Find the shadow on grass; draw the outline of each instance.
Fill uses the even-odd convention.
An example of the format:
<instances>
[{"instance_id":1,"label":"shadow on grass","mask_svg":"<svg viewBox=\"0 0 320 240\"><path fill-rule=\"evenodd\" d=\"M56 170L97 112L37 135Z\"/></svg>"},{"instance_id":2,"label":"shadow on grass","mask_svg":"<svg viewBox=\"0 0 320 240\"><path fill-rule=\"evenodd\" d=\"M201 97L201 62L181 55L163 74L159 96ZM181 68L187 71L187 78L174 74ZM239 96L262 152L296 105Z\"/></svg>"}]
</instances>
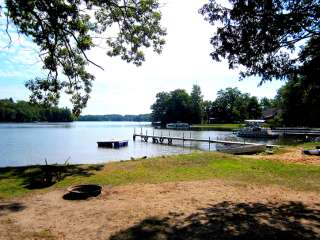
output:
<instances>
[{"instance_id":1,"label":"shadow on grass","mask_svg":"<svg viewBox=\"0 0 320 240\"><path fill-rule=\"evenodd\" d=\"M40 166L18 167L14 167L0 168L0 179L14 178L22 181L23 188L32 189L39 189L49 187L69 176L81 176L88 177L94 174L94 171L98 171L102 169L104 165L91 165L87 166L79 165L38 165Z\"/></svg>"},{"instance_id":2,"label":"shadow on grass","mask_svg":"<svg viewBox=\"0 0 320 240\"><path fill-rule=\"evenodd\" d=\"M24 204L17 202L6 203L4 202L0 202L0 216L5 215L6 213L22 211L23 210L26 208Z\"/></svg>"},{"instance_id":3,"label":"shadow on grass","mask_svg":"<svg viewBox=\"0 0 320 240\"><path fill-rule=\"evenodd\" d=\"M171 214L164 218L149 218L130 228L113 235L110 240L136 240L140 239L149 240L188 240L195 239L199 240L216 239L220 239L229 240L233 239L250 240L266 239L271 240L281 239L300 240L309 240L320 239L320 207L316 205L316 209L309 208L299 202L288 202L280 204L244 203L222 202L211 206L191 215L187 216L176 214Z\"/></svg>"}]
</instances>

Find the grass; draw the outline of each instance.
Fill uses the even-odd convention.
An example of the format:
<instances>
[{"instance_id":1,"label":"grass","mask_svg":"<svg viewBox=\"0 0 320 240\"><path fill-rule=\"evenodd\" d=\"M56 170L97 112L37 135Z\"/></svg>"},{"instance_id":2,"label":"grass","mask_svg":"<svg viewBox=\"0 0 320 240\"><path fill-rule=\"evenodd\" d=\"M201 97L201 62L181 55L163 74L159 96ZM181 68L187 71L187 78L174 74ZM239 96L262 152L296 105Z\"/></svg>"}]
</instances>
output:
<instances>
[{"instance_id":1,"label":"grass","mask_svg":"<svg viewBox=\"0 0 320 240\"><path fill-rule=\"evenodd\" d=\"M115 162L109 163L105 165L74 165L66 168L62 180L50 187L41 189L29 188L28 181L34 177L32 174L39 172L37 166L20 168L4 168L0 169L0 198L9 198L22 196L26 194L41 191L46 191L57 188L65 188L70 185L84 183L93 183L112 186L139 183L155 183L198 180L219 179L244 183L253 183L261 185L276 185L283 186L297 190L308 191L315 191L320 192L320 166L316 166L296 164L289 164L278 162L223 154L219 153L199 152L193 154L153 158L142 160Z\"/></svg>"},{"instance_id":2,"label":"grass","mask_svg":"<svg viewBox=\"0 0 320 240\"><path fill-rule=\"evenodd\" d=\"M320 142L309 142L301 143L297 142L299 143L294 143L287 145L293 147L298 146L305 149L314 149L318 146L320 146Z\"/></svg>"},{"instance_id":3,"label":"grass","mask_svg":"<svg viewBox=\"0 0 320 240\"><path fill-rule=\"evenodd\" d=\"M220 131L232 131L232 130L240 128L244 126L244 124L234 124L228 123L230 124L199 124L193 125L190 127L194 130L215 130Z\"/></svg>"}]
</instances>

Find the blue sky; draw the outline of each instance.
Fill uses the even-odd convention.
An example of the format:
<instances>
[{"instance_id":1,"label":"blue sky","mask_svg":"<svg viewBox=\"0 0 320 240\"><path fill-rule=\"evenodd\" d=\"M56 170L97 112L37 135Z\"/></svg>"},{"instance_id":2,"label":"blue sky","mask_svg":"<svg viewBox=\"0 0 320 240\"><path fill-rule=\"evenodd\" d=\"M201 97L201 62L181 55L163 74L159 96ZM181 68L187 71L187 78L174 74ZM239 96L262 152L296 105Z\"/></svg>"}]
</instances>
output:
<instances>
[{"instance_id":1,"label":"blue sky","mask_svg":"<svg viewBox=\"0 0 320 240\"><path fill-rule=\"evenodd\" d=\"M258 97L273 97L276 93L277 89L282 86L284 82L274 81L258 87L259 79L251 78L239 81L238 70L229 70L226 62L214 62L209 55L212 49L209 41L214 32L214 28L204 21L202 16L197 11L206 0L167 0L162 8L163 18L163 24L167 29L166 43L162 54L158 55L148 50L146 54L146 62L140 67L125 63L118 58L109 58L104 51L97 47L88 53L91 59L104 67L104 71L89 65L89 71L94 74L96 78L88 105L82 114L109 114L113 113L126 114L136 114L150 112L150 106L155 100L156 93L163 91L170 91L180 87L190 92L193 84L199 84L206 100L214 100L217 91L229 87L237 87L242 91ZM14 44L11 48L3 48L8 40L6 35L1 31L0 36L0 98L12 97L16 100L28 98L28 92L23 83L31 78L41 75L41 66L36 54L38 48L24 38L13 33ZM63 95L59 105L71 107L67 96Z\"/></svg>"}]
</instances>

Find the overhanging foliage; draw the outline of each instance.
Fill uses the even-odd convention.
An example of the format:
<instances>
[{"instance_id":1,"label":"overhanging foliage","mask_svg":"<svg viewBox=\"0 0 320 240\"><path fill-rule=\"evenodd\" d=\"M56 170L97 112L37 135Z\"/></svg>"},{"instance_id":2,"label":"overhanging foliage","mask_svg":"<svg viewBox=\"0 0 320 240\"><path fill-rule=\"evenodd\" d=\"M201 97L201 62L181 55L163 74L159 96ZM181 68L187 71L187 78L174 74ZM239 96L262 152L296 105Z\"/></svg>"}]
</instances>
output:
<instances>
[{"instance_id":1,"label":"overhanging foliage","mask_svg":"<svg viewBox=\"0 0 320 240\"><path fill-rule=\"evenodd\" d=\"M142 48L152 47L155 52L160 53L164 43L165 30L160 26L161 14L159 10L160 6L158 0L50 0L30 0L26 1L14 0L6 0L4 5L0 9L1 13L0 17L5 18L7 22L6 30L11 41L10 35L7 30L9 24L13 24L17 29L18 33L25 35L38 45L40 50L39 55L43 63L43 67L48 73L47 78L36 78L27 82L26 86L32 91L31 101L43 103L47 105L57 105L62 90L71 95L74 114L78 116L87 103L92 86L94 76L85 69L88 64L92 64L99 68L103 68L88 58L86 52L94 47L94 38L102 38L108 47L107 55L112 56L119 56L124 60L139 66L145 60Z\"/></svg>"}]
</instances>

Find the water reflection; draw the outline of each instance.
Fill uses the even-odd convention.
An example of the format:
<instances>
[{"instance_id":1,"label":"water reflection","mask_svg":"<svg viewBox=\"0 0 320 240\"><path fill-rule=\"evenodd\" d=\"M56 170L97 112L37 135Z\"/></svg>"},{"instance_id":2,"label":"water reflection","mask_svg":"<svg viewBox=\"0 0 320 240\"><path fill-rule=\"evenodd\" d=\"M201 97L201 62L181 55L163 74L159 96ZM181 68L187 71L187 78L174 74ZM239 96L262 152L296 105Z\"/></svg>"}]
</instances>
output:
<instances>
[{"instance_id":1,"label":"water reflection","mask_svg":"<svg viewBox=\"0 0 320 240\"><path fill-rule=\"evenodd\" d=\"M161 144L152 144L150 139L148 143L139 140L133 141L132 137L135 129L137 133L142 130L145 133L157 135L167 135L179 137L185 136L200 139L224 139L233 137L232 132L214 131L181 131L154 129L146 122L139 123L133 122L74 122L70 123L32 123L14 124L12 123L0 124L0 167L7 166L16 166L36 164L43 164L45 158L50 163L63 163L67 158L72 163L101 163L111 161L130 159L131 157L138 158L145 156L158 156L172 154L189 153L195 150L209 150L209 143L194 143L178 141L173 141L173 145ZM113 139L129 140L129 146L121 149L108 149L98 148L96 142ZM215 144L210 144L210 151L215 150ZM267 141L267 143L275 143L272 141ZM259 142L266 142L261 140Z\"/></svg>"}]
</instances>

